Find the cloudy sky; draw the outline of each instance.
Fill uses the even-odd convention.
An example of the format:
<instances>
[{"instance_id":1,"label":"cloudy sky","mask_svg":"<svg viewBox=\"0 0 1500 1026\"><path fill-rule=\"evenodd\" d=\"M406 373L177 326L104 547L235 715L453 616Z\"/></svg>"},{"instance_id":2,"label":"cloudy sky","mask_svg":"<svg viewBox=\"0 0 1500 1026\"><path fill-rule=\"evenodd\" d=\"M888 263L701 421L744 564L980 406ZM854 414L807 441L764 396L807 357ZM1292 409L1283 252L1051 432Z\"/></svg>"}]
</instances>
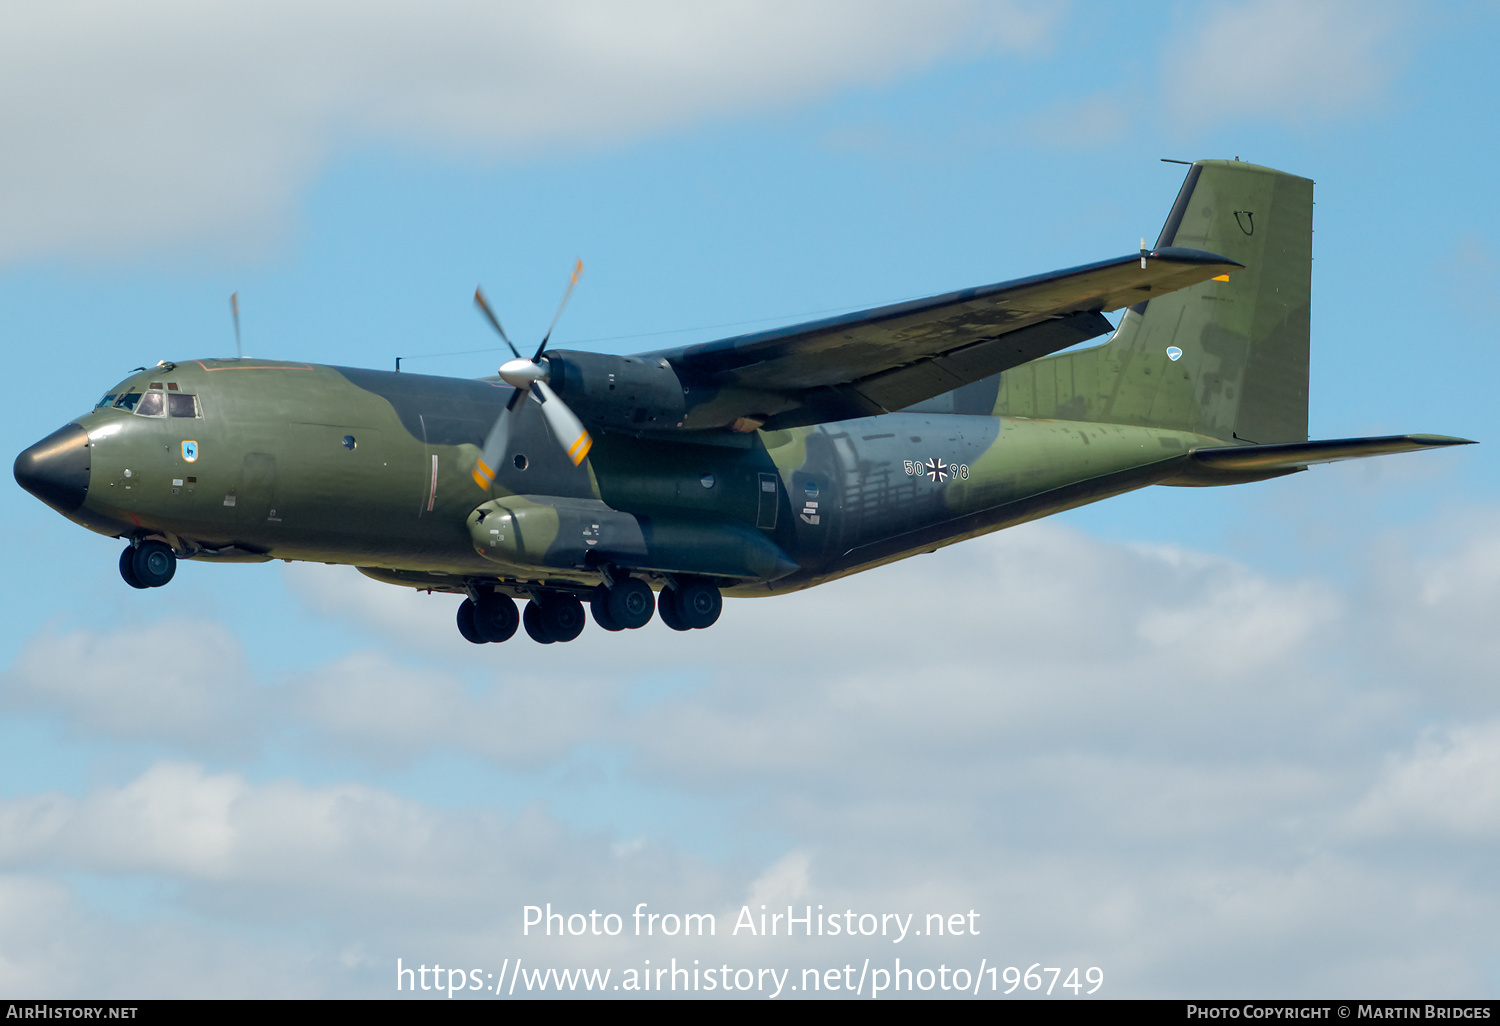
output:
<instances>
[{"instance_id":1,"label":"cloudy sky","mask_svg":"<svg viewBox=\"0 0 1500 1026\"><path fill-rule=\"evenodd\" d=\"M472 970L488 987L512 965L636 969L670 963L801 969L1042 966L1102 970L1102 996L1495 996L1500 990L1500 639L1500 424L1489 390L1499 375L1500 205L1496 198L1500 9L1493 4L1248 0L1142 5L963 2L424 4L15 1L0 11L0 339L17 378L0 420L11 454L62 425L139 364L233 352L227 297L239 291L247 354L325 362L483 376L498 360L468 298L481 281L517 337L542 332L575 256L587 270L556 341L616 353L676 344L1120 255L1159 230L1183 170L1158 158L1242 157L1317 180L1311 423L1315 438L1431 430L1486 445L1333 466L1254 487L1149 490L783 599L731 601L712 632L587 632L570 646L469 647L453 630L453 599L409 594L325 565L182 566L170 588L136 593L117 579L117 543L82 531L13 486L0 496L9 545L0 658L0 993L31 996L394 996L397 963ZM860 914L977 913L978 936L760 938L730 931L740 908L791 905ZM621 937L523 937L524 906L623 915ZM631 910L717 915L714 939L631 937Z\"/></svg>"}]
</instances>

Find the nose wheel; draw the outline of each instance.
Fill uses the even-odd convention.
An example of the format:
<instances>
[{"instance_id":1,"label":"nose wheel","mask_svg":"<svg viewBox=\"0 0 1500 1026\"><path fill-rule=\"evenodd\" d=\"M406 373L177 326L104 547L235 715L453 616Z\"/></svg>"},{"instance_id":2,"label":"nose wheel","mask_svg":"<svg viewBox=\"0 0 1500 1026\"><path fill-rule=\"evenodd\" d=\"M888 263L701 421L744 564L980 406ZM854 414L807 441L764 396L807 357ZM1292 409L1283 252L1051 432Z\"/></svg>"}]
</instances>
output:
<instances>
[{"instance_id":1,"label":"nose wheel","mask_svg":"<svg viewBox=\"0 0 1500 1026\"><path fill-rule=\"evenodd\" d=\"M170 582L175 573L177 558L170 547L161 542L152 540L128 547L122 552L119 563L120 574L126 583L136 589L160 587Z\"/></svg>"}]
</instances>

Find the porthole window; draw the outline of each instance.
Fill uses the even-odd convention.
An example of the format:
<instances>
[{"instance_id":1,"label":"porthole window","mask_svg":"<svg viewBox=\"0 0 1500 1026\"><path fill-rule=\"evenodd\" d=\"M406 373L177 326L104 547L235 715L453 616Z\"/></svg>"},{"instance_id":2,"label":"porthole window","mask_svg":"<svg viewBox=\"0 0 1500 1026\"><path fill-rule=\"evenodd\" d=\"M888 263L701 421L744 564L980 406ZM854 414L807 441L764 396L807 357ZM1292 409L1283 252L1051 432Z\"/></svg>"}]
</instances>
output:
<instances>
[{"instance_id":1,"label":"porthole window","mask_svg":"<svg viewBox=\"0 0 1500 1026\"><path fill-rule=\"evenodd\" d=\"M522 471L526 470L528 466L528 461L526 456L522 454L516 454L513 460L513 463L516 469Z\"/></svg>"},{"instance_id":2,"label":"porthole window","mask_svg":"<svg viewBox=\"0 0 1500 1026\"><path fill-rule=\"evenodd\" d=\"M711 489L715 484L715 476L711 473L706 473L701 476L700 481L701 486L706 489Z\"/></svg>"},{"instance_id":3,"label":"porthole window","mask_svg":"<svg viewBox=\"0 0 1500 1026\"><path fill-rule=\"evenodd\" d=\"M354 436L350 435L345 435L342 440L342 444L347 450L352 451L356 448L357 442Z\"/></svg>"}]
</instances>

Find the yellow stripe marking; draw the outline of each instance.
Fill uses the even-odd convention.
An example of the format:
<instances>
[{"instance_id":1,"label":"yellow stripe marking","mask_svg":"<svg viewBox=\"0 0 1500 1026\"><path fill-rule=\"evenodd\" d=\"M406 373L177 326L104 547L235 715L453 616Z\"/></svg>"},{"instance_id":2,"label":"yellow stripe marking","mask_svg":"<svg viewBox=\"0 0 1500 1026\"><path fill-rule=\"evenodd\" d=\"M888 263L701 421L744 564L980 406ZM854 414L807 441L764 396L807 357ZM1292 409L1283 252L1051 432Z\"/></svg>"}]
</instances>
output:
<instances>
[{"instance_id":1,"label":"yellow stripe marking","mask_svg":"<svg viewBox=\"0 0 1500 1026\"><path fill-rule=\"evenodd\" d=\"M592 439L588 433L584 432L573 444L567 452L574 465L579 465L586 457L592 446Z\"/></svg>"},{"instance_id":2,"label":"yellow stripe marking","mask_svg":"<svg viewBox=\"0 0 1500 1026\"><path fill-rule=\"evenodd\" d=\"M1210 280L1225 282L1229 281L1229 275L1227 273L1220 275L1213 278Z\"/></svg>"},{"instance_id":3,"label":"yellow stripe marking","mask_svg":"<svg viewBox=\"0 0 1500 1026\"><path fill-rule=\"evenodd\" d=\"M476 460L476 465L472 473L472 477L476 484L483 490L488 491L496 473L481 459Z\"/></svg>"}]
</instances>

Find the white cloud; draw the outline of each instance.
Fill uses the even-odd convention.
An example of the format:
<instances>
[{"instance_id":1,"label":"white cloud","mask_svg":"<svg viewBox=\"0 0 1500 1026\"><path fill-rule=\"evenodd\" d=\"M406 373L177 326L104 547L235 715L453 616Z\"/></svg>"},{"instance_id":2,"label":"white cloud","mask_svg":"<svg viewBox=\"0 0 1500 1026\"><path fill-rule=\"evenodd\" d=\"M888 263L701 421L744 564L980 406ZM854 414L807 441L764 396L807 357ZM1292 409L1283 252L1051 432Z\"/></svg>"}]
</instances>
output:
<instances>
[{"instance_id":1,"label":"white cloud","mask_svg":"<svg viewBox=\"0 0 1500 1026\"><path fill-rule=\"evenodd\" d=\"M1169 38L1162 53L1162 86L1169 108L1186 121L1202 125L1247 115L1269 117L1299 123L1322 120L1363 106L1379 96L1394 68L1393 46L1398 19L1391 3L1348 0L1222 0L1193 10L1200 15L1183 31Z\"/></svg>"},{"instance_id":2,"label":"white cloud","mask_svg":"<svg viewBox=\"0 0 1500 1026\"><path fill-rule=\"evenodd\" d=\"M0 262L62 254L134 253L143 248L211 245L241 253L274 239L292 215L297 195L334 151L352 145L389 142L504 157L546 146L600 146L710 116L787 104L849 85L881 81L922 68L939 56L1031 49L1044 41L1051 17L1016 5L959 0L702 5L669 0L622 5L596 0L541 5L443 0L419 6L277 2L206 5L166 0L120 6L103 0L8 3L0 17L0 187Z\"/></svg>"},{"instance_id":3,"label":"white cloud","mask_svg":"<svg viewBox=\"0 0 1500 1026\"><path fill-rule=\"evenodd\" d=\"M260 708L238 639L223 625L206 621L163 621L147 626L133 626L106 634L79 630L61 635L48 632L30 640L11 669L0 675L0 699L9 708L60 714L72 728L124 738L168 741L195 751L246 740Z\"/></svg>"},{"instance_id":4,"label":"white cloud","mask_svg":"<svg viewBox=\"0 0 1500 1026\"><path fill-rule=\"evenodd\" d=\"M243 930L301 937L299 924L317 923L321 978L287 977L319 993L382 993L395 955L484 965L519 952L515 921L520 905L711 910L730 923L741 904L983 913L984 943L902 949L903 959L1030 951L1108 970L1108 994L1149 996L1198 987L1241 993L1472 993L1484 980L1475 953L1499 902L1484 860L1455 858L1449 839L1485 846L1500 828L1499 720L1464 724L1482 698L1461 688L1437 703L1408 663L1425 642L1395 629L1430 606L1435 624L1489 596L1492 516L1451 532L1452 555L1432 560L1383 549L1377 584L1274 575L1179 548L1101 543L1055 523L1029 525L796 596L730 602L714 630L677 636L658 625L615 636L591 628L571 646L468 646L451 626L452 598L416 595L331 568L289 569L286 578L311 610L366 627L372 648L290 677L275 713L301 726L302 758L408 765L456 751L503 767L515 790L549 801L518 814L452 805L440 786L431 803L362 782L264 781L171 761L76 797L45 793L0 802L0 871L165 880L176 889L161 903L211 925L210 949L229 959ZM721 938L689 949L692 957L836 963L880 953L859 942L782 948ZM666 948L575 940L525 949L528 957L622 965ZM1463 620L1439 638L1455 667L1488 657L1482 621ZM1411 703L1420 696L1443 725L1413 747ZM169 923L159 943L175 951L192 930ZM705 847L735 853L710 866L683 853ZM703 820L672 824L665 807L707 811ZM580 800L598 831L566 828ZM269 945L249 976L281 963ZM58 935L103 931L95 916ZM0 936L0 959L26 960Z\"/></svg>"},{"instance_id":5,"label":"white cloud","mask_svg":"<svg viewBox=\"0 0 1500 1026\"><path fill-rule=\"evenodd\" d=\"M1494 839L1500 836L1500 721L1489 721L1426 734L1411 754L1391 759L1380 779L1350 817L1350 828L1360 834L1380 835L1440 833L1456 837Z\"/></svg>"}]
</instances>

